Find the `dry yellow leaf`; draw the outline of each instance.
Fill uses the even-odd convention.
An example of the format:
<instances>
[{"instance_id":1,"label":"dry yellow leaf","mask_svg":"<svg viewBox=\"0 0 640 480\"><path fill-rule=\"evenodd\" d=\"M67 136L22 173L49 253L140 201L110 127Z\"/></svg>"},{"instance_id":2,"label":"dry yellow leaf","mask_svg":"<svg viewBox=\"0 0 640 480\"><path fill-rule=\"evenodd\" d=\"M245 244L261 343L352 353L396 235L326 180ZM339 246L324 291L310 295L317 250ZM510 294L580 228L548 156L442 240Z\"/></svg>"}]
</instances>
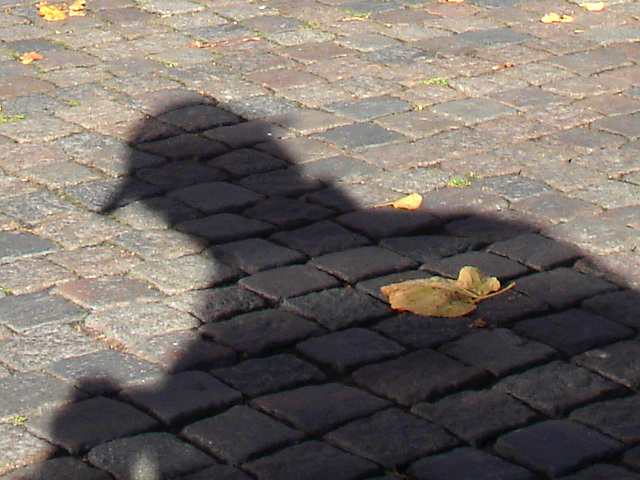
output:
<instances>
[{"instance_id":1,"label":"dry yellow leaf","mask_svg":"<svg viewBox=\"0 0 640 480\"><path fill-rule=\"evenodd\" d=\"M505 64L493 66L492 69L494 71L498 71L502 69L514 67L515 65L514 63L510 62L506 62Z\"/></svg>"},{"instance_id":2,"label":"dry yellow leaf","mask_svg":"<svg viewBox=\"0 0 640 480\"><path fill-rule=\"evenodd\" d=\"M34 51L23 54L19 57L19 61L24 65L28 65L32 63L37 60L42 60L44 57L40 54Z\"/></svg>"},{"instance_id":3,"label":"dry yellow leaf","mask_svg":"<svg viewBox=\"0 0 640 480\"><path fill-rule=\"evenodd\" d=\"M555 13L556 12L551 12L546 14L542 17L540 21L547 24L556 23L570 23L574 22L574 18L568 15Z\"/></svg>"},{"instance_id":4,"label":"dry yellow leaf","mask_svg":"<svg viewBox=\"0 0 640 480\"><path fill-rule=\"evenodd\" d=\"M422 195L417 193L413 193L389 203L377 205L374 207L381 207L390 206L396 209L413 210L417 210L421 206L423 199Z\"/></svg>"},{"instance_id":5,"label":"dry yellow leaf","mask_svg":"<svg viewBox=\"0 0 640 480\"><path fill-rule=\"evenodd\" d=\"M447 3L464 3L465 0L446 0Z\"/></svg>"},{"instance_id":6,"label":"dry yellow leaf","mask_svg":"<svg viewBox=\"0 0 640 480\"><path fill-rule=\"evenodd\" d=\"M45 21L59 21L66 20L66 15L62 8L58 6L54 5L48 5L46 1L42 1L42 2L35 4L39 11L39 14L43 17Z\"/></svg>"},{"instance_id":7,"label":"dry yellow leaf","mask_svg":"<svg viewBox=\"0 0 640 480\"><path fill-rule=\"evenodd\" d=\"M502 289L499 281L494 277L487 277L476 267L465 266L461 269L457 280L443 278L435 276L427 279L411 280L383 286L380 291L388 297L391 308L400 311L406 311L421 315L452 318L463 316L475 310L477 303L488 298L502 293L516 285L512 284Z\"/></svg>"},{"instance_id":8,"label":"dry yellow leaf","mask_svg":"<svg viewBox=\"0 0 640 480\"><path fill-rule=\"evenodd\" d=\"M69 16L85 16L85 14L86 0L75 0L69 7Z\"/></svg>"},{"instance_id":9,"label":"dry yellow leaf","mask_svg":"<svg viewBox=\"0 0 640 480\"><path fill-rule=\"evenodd\" d=\"M606 5L605 2L586 2L584 3L580 3L579 6L586 9L588 11L592 12L596 12L603 11Z\"/></svg>"}]
</instances>

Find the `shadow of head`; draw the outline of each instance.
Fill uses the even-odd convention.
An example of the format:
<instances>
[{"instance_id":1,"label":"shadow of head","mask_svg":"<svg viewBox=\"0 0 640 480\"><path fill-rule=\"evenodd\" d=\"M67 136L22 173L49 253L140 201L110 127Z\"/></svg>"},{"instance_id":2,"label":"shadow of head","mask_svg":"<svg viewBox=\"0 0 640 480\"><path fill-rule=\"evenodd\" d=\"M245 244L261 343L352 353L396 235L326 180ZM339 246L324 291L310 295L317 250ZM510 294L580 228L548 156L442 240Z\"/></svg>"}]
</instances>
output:
<instances>
[{"instance_id":1,"label":"shadow of head","mask_svg":"<svg viewBox=\"0 0 640 480\"><path fill-rule=\"evenodd\" d=\"M312 438L377 410L357 409L345 416L333 414L338 400L381 397L403 408L435 400L456 390L489 388L501 377L539 363L572 358L586 351L631 339L640 325L636 312L640 304L637 294L612 282L621 278L619 272L602 266L584 250L553 236L554 226L509 210L508 201L477 189L445 188L423 192L424 203L413 211L376 206L406 192L382 189L363 153L357 157L327 155L318 141L295 135L296 111L272 120L246 118L199 94L173 91L170 103L150 95L137 99L148 117L128 131L128 154L115 188L103 194L95 209L123 223L123 233L115 241L118 246L139 255L143 261L130 275L162 292L160 303L137 302L96 314L90 327L139 360L161 366L153 378L127 376L85 378L76 384L78 395L75 400L31 428L78 459L88 454L88 462L121 479L170 478L197 470L222 472L220 463L232 465L222 478L250 478L234 468L295 443ZM504 282L517 281L516 289L486 301L471 316L455 319L430 318L391 311L379 289L385 284L437 275L453 278L464 265L473 265ZM263 411L280 418L268 403L254 403L255 410L239 404L274 392L318 386L314 399L301 393L310 410L300 417L283 415L292 432L274 443L248 442L246 449L229 447L239 429L264 420ZM486 347L508 350L524 338L544 345L545 356L501 370L470 356ZM447 385L447 373L423 370L409 362L406 383L392 381L394 363L425 352L473 370ZM313 404L329 418L319 426L305 423L304 415L314 415ZM374 473L380 465L395 467L380 460L363 453ZM227 430L199 430L207 420ZM382 364L380 379L369 367ZM112 351L114 363L128 355ZM346 397L331 393L338 384Z\"/></svg>"}]
</instances>

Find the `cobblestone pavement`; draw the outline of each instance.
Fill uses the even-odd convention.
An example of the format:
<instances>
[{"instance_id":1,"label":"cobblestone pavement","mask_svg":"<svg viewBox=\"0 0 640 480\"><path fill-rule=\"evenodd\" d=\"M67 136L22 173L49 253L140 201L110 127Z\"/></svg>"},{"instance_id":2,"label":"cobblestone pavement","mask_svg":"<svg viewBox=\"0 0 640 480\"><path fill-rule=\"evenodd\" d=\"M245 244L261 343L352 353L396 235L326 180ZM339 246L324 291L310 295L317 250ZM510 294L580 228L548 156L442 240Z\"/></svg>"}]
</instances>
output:
<instances>
[{"instance_id":1,"label":"cobblestone pavement","mask_svg":"<svg viewBox=\"0 0 640 480\"><path fill-rule=\"evenodd\" d=\"M468 0L464 3L411 0L87 0L86 16L46 23L32 1L0 0L0 456L1 479L152 480L327 480L394 479L427 480L640 479L640 248L640 2L614 0L598 13L564 0ZM517 285L462 319L437 319L393 312L380 292L382 284L434 275L453 277L466 264ZM374 207L412 192L423 193L424 203L416 212ZM575 23L543 24L539 19L551 11L574 16ZM35 50L44 58L23 66L16 57Z\"/></svg>"}]
</instances>

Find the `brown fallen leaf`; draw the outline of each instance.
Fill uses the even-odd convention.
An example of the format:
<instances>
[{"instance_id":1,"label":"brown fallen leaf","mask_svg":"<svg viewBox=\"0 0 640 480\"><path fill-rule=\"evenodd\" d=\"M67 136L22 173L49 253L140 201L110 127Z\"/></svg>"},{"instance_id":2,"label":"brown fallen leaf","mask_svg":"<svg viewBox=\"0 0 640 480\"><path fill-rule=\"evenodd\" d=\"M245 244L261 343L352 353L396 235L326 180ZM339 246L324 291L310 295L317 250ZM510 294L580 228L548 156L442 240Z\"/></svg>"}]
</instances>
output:
<instances>
[{"instance_id":1,"label":"brown fallen leaf","mask_svg":"<svg viewBox=\"0 0 640 480\"><path fill-rule=\"evenodd\" d=\"M601 1L602 2L590 2L580 3L579 6L586 9L587 11L594 12L598 12L603 11L606 5L605 2Z\"/></svg>"},{"instance_id":2,"label":"brown fallen leaf","mask_svg":"<svg viewBox=\"0 0 640 480\"><path fill-rule=\"evenodd\" d=\"M396 209L413 210L417 210L421 206L423 199L422 195L417 193L413 193L389 203L377 205L373 208L376 208L390 206Z\"/></svg>"},{"instance_id":3,"label":"brown fallen leaf","mask_svg":"<svg viewBox=\"0 0 640 480\"><path fill-rule=\"evenodd\" d=\"M44 57L40 54L34 51L23 54L19 57L19 61L24 65L28 65L32 63L37 60L42 60Z\"/></svg>"},{"instance_id":4,"label":"brown fallen leaf","mask_svg":"<svg viewBox=\"0 0 640 480\"><path fill-rule=\"evenodd\" d=\"M36 4L36 6L39 10L39 14L43 17L45 21L61 21L66 20L67 16L61 7L54 5L48 5L46 1L43 1Z\"/></svg>"},{"instance_id":5,"label":"brown fallen leaf","mask_svg":"<svg viewBox=\"0 0 640 480\"><path fill-rule=\"evenodd\" d=\"M512 284L502 289L500 283L495 277L487 277L476 267L466 266L461 269L457 280L443 278L435 276L427 279L416 279L383 286L380 291L388 297L391 308L400 311L407 311L419 315L451 318L463 316L475 310L478 302L502 293L516 285Z\"/></svg>"},{"instance_id":6,"label":"brown fallen leaf","mask_svg":"<svg viewBox=\"0 0 640 480\"><path fill-rule=\"evenodd\" d=\"M574 18L568 15L564 14L560 14L553 12L549 12L551 13L546 14L542 17L540 21L547 24L556 23L570 23L574 22Z\"/></svg>"}]
</instances>

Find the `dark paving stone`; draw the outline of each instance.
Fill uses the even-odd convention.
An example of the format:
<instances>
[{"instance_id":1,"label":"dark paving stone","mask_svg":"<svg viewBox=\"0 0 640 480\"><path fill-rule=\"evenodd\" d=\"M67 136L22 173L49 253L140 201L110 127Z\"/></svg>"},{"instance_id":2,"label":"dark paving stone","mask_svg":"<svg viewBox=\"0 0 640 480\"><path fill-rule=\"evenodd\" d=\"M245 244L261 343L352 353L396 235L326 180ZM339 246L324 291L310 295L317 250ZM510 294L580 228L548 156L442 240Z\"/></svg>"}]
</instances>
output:
<instances>
[{"instance_id":1,"label":"dark paving stone","mask_svg":"<svg viewBox=\"0 0 640 480\"><path fill-rule=\"evenodd\" d=\"M552 417L557 417L578 406L595 401L607 395L621 392L622 388L617 384L585 370L563 362L556 361L504 379L496 384L495 388L510 394L536 409Z\"/></svg>"},{"instance_id":2,"label":"dark paving stone","mask_svg":"<svg viewBox=\"0 0 640 480\"><path fill-rule=\"evenodd\" d=\"M105 179L73 186L65 188L65 193L69 195L88 209L97 212L105 212L126 205L131 202L155 196L161 194L164 190L162 187L134 181L128 181L124 184L122 179Z\"/></svg>"},{"instance_id":3,"label":"dark paving stone","mask_svg":"<svg viewBox=\"0 0 640 480\"><path fill-rule=\"evenodd\" d=\"M288 163L266 153L246 148L237 149L219 156L212 159L207 164L220 169L237 178L240 178L255 174L281 169L287 167Z\"/></svg>"},{"instance_id":4,"label":"dark paving stone","mask_svg":"<svg viewBox=\"0 0 640 480\"><path fill-rule=\"evenodd\" d=\"M220 464L205 469L193 474L179 477L182 480L208 480L212 479L221 480L253 480L250 476L240 470L230 466Z\"/></svg>"},{"instance_id":5,"label":"dark paving stone","mask_svg":"<svg viewBox=\"0 0 640 480\"><path fill-rule=\"evenodd\" d=\"M190 132L195 132L220 126L234 124L239 122L240 118L225 109L219 108L212 105L200 104L188 106L165 113L157 117L160 120L172 124Z\"/></svg>"},{"instance_id":6,"label":"dark paving stone","mask_svg":"<svg viewBox=\"0 0 640 480\"><path fill-rule=\"evenodd\" d=\"M495 243L488 248L488 251L511 259L519 262L533 269L540 271L546 270L568 264L582 256L578 250L570 246L566 245L536 234L528 234L512 239Z\"/></svg>"},{"instance_id":7,"label":"dark paving stone","mask_svg":"<svg viewBox=\"0 0 640 480\"><path fill-rule=\"evenodd\" d=\"M207 374L197 371L189 371L167 376L157 380L147 382L142 385L125 388L120 392L120 396L146 411L151 413L165 424L172 426L192 420L197 416L201 416L230 406L241 401L243 397L240 393Z\"/></svg>"},{"instance_id":8,"label":"dark paving stone","mask_svg":"<svg viewBox=\"0 0 640 480\"><path fill-rule=\"evenodd\" d=\"M152 418L127 404L103 397L95 397L65 406L61 408L51 410L29 420L27 426L28 430L35 435L63 448L73 455L84 452L99 444L120 438L150 431L157 427L157 422Z\"/></svg>"},{"instance_id":9,"label":"dark paving stone","mask_svg":"<svg viewBox=\"0 0 640 480\"><path fill-rule=\"evenodd\" d=\"M364 279L387 274L415 267L419 264L415 261L383 248L371 246L367 246L328 254L311 260L311 264L352 284Z\"/></svg>"},{"instance_id":10,"label":"dark paving stone","mask_svg":"<svg viewBox=\"0 0 640 480\"><path fill-rule=\"evenodd\" d=\"M441 259L428 259L421 268L442 275L453 278L457 278L460 270L465 266L474 266L480 269L482 273L488 276L494 276L503 281L512 279L526 274L530 271L524 266L514 261L494 254L483 252L469 252Z\"/></svg>"},{"instance_id":11,"label":"dark paving stone","mask_svg":"<svg viewBox=\"0 0 640 480\"><path fill-rule=\"evenodd\" d=\"M203 322L209 322L260 309L266 307L266 302L262 297L239 286L234 285L229 287L192 291L186 292L181 295L171 297L168 301L169 305L180 310L188 312L195 316Z\"/></svg>"},{"instance_id":12,"label":"dark paving stone","mask_svg":"<svg viewBox=\"0 0 640 480\"><path fill-rule=\"evenodd\" d=\"M260 238L252 238L213 247L210 251L213 256L250 274L256 273L260 271L288 265L294 263L301 263L305 261L307 257L303 254L294 250L279 246Z\"/></svg>"},{"instance_id":13,"label":"dark paving stone","mask_svg":"<svg viewBox=\"0 0 640 480\"><path fill-rule=\"evenodd\" d=\"M466 447L462 447L447 453L426 458L414 463L407 472L418 480L465 480L469 479L480 480L532 480L536 477L526 469L513 465L487 453Z\"/></svg>"},{"instance_id":14,"label":"dark paving stone","mask_svg":"<svg viewBox=\"0 0 640 480\"><path fill-rule=\"evenodd\" d=\"M573 363L596 372L601 375L616 382L636 390L640 387L640 342L636 341L629 341L627 342L621 342L598 349L588 351L572 359Z\"/></svg>"},{"instance_id":15,"label":"dark paving stone","mask_svg":"<svg viewBox=\"0 0 640 480\"><path fill-rule=\"evenodd\" d=\"M20 232L10 231L8 232L0 232L0 260L4 262L12 260L17 258L26 257L49 252L56 250L56 246L51 242L27 232Z\"/></svg>"},{"instance_id":16,"label":"dark paving stone","mask_svg":"<svg viewBox=\"0 0 640 480\"><path fill-rule=\"evenodd\" d=\"M456 35L460 41L461 40L484 47L498 47L520 43L534 38L529 34L509 28L495 28L497 29L476 30Z\"/></svg>"},{"instance_id":17,"label":"dark paving stone","mask_svg":"<svg viewBox=\"0 0 640 480\"><path fill-rule=\"evenodd\" d=\"M353 373L352 377L356 383L378 394L392 399L405 406L433 399L463 388L481 383L486 377L483 371L475 367L468 366L430 350L421 350L396 359L387 361L379 364L366 366Z\"/></svg>"},{"instance_id":18,"label":"dark paving stone","mask_svg":"<svg viewBox=\"0 0 640 480\"><path fill-rule=\"evenodd\" d=\"M444 427L449 431L472 445L477 446L497 435L526 425L537 419L540 415L509 395L495 390L483 390L481 391L464 391L446 397L432 404L424 403L414 406L411 411L416 414L424 417Z\"/></svg>"},{"instance_id":19,"label":"dark paving stone","mask_svg":"<svg viewBox=\"0 0 640 480\"><path fill-rule=\"evenodd\" d=\"M403 412L398 409L388 409L377 413L365 419L357 420L329 433L324 438L343 449L388 468L393 468L407 463L421 456L435 453L455 446L460 442L441 428L427 421Z\"/></svg>"},{"instance_id":20,"label":"dark paving stone","mask_svg":"<svg viewBox=\"0 0 640 480\"><path fill-rule=\"evenodd\" d=\"M622 448L622 444L582 425L566 421L548 420L508 434L498 439L495 446L497 453L509 460L552 478L568 473L585 465L619 453ZM535 444L537 448L530 448Z\"/></svg>"},{"instance_id":21,"label":"dark paving stone","mask_svg":"<svg viewBox=\"0 0 640 480\"><path fill-rule=\"evenodd\" d=\"M381 175L380 169L364 161L349 156L341 155L325 158L320 158L303 164L299 166L300 172L298 173L304 177L311 177L326 181L338 182L345 182L360 181L364 178L369 178Z\"/></svg>"},{"instance_id":22,"label":"dark paving stone","mask_svg":"<svg viewBox=\"0 0 640 480\"><path fill-rule=\"evenodd\" d=\"M542 227L546 225L543 220L527 217L512 210L497 212L490 217L488 216L477 215L467 218L456 220L446 224L445 229L445 233L454 236L459 236L471 239L483 245L490 244L500 241L508 240L521 235L539 231Z\"/></svg>"},{"instance_id":23,"label":"dark paving stone","mask_svg":"<svg viewBox=\"0 0 640 480\"><path fill-rule=\"evenodd\" d=\"M601 480L605 479L610 480L640 480L640 474L633 473L621 467L607 464L598 464L574 474L562 478L562 480Z\"/></svg>"},{"instance_id":24,"label":"dark paving stone","mask_svg":"<svg viewBox=\"0 0 640 480\"><path fill-rule=\"evenodd\" d=\"M38 293L22 295L13 295L0 299L0 322L17 332L24 331L47 323L70 322L77 320L86 313L84 311L73 304L59 297L51 295L47 292L38 292Z\"/></svg>"},{"instance_id":25,"label":"dark paving stone","mask_svg":"<svg viewBox=\"0 0 640 480\"><path fill-rule=\"evenodd\" d=\"M297 480L301 479L310 480L354 480L378 473L378 469L375 464L349 454L321 442L312 441L288 448L271 456L246 464L245 468L250 472L265 480Z\"/></svg>"},{"instance_id":26,"label":"dark paving stone","mask_svg":"<svg viewBox=\"0 0 640 480\"><path fill-rule=\"evenodd\" d=\"M640 467L640 447L636 446L625 453L622 459L623 463L628 467L633 470L637 471Z\"/></svg>"},{"instance_id":27,"label":"dark paving stone","mask_svg":"<svg viewBox=\"0 0 640 480\"><path fill-rule=\"evenodd\" d=\"M376 239L399 236L417 234L423 234L432 230L440 226L440 221L430 214L421 210L412 211L380 208L382 209L376 209L362 210L346 214L338 217L337 221L341 224L358 231L369 237Z\"/></svg>"},{"instance_id":28,"label":"dark paving stone","mask_svg":"<svg viewBox=\"0 0 640 480\"><path fill-rule=\"evenodd\" d=\"M279 228L287 230L297 228L329 218L335 215L333 211L317 205L281 198L271 198L256 205L244 212L244 214L252 218L272 223Z\"/></svg>"},{"instance_id":29,"label":"dark paving stone","mask_svg":"<svg viewBox=\"0 0 640 480\"><path fill-rule=\"evenodd\" d=\"M104 472L89 466L83 461L70 457L61 457L52 459L20 469L14 471L2 477L3 480L64 480L69 478L73 478L77 480L108 480L112 477Z\"/></svg>"},{"instance_id":30,"label":"dark paving stone","mask_svg":"<svg viewBox=\"0 0 640 480\"><path fill-rule=\"evenodd\" d=\"M469 217L470 215L486 213L508 208L508 202L503 198L499 196L488 192L484 192L472 187L463 189L455 188L443 188L429 193L424 199L422 209L445 221L459 217Z\"/></svg>"},{"instance_id":31,"label":"dark paving stone","mask_svg":"<svg viewBox=\"0 0 640 480\"><path fill-rule=\"evenodd\" d=\"M482 331L463 337L451 343L447 343L439 348L439 352L449 355L467 364L483 368L497 377L501 377L540 363L544 363L553 358L556 354L555 350L543 344L523 338L506 329L499 328L494 330Z\"/></svg>"},{"instance_id":32,"label":"dark paving stone","mask_svg":"<svg viewBox=\"0 0 640 480\"><path fill-rule=\"evenodd\" d=\"M380 97L373 97L343 102L337 102L322 107L331 112L340 114L358 121L369 121L378 117L395 114L411 110L412 106L407 102L393 97L384 96Z\"/></svg>"},{"instance_id":33,"label":"dark paving stone","mask_svg":"<svg viewBox=\"0 0 640 480\"><path fill-rule=\"evenodd\" d=\"M254 204L263 199L261 195L238 186L225 182L211 182L207 183L201 183L170 192L169 196L177 199L184 203L205 213L209 214L227 212L237 212Z\"/></svg>"},{"instance_id":34,"label":"dark paving stone","mask_svg":"<svg viewBox=\"0 0 640 480\"><path fill-rule=\"evenodd\" d=\"M245 406L236 406L224 413L202 420L190 425L183 429L181 435L201 448L219 458L234 465L238 465L267 451L293 443L303 438L302 432L292 429L262 413Z\"/></svg>"},{"instance_id":35,"label":"dark paving stone","mask_svg":"<svg viewBox=\"0 0 640 480\"><path fill-rule=\"evenodd\" d=\"M375 330L396 341L406 346L416 348L426 348L433 347L454 340L467 332L470 319L446 319L425 317L417 315L407 314L401 314L381 322L375 327Z\"/></svg>"},{"instance_id":36,"label":"dark paving stone","mask_svg":"<svg viewBox=\"0 0 640 480\"><path fill-rule=\"evenodd\" d=\"M337 288L285 299L281 307L302 316L312 319L331 331L338 330L378 319L392 313L389 307L372 297L359 291L348 288Z\"/></svg>"},{"instance_id":37,"label":"dark paving stone","mask_svg":"<svg viewBox=\"0 0 640 480\"><path fill-rule=\"evenodd\" d=\"M606 293L584 301L581 306L586 310L592 313L640 330L640 315L637 314L640 309L640 295L634 289L614 292Z\"/></svg>"},{"instance_id":38,"label":"dark paving stone","mask_svg":"<svg viewBox=\"0 0 640 480\"><path fill-rule=\"evenodd\" d=\"M514 291L513 289L495 297L490 298L479 303L476 310L471 314L471 318L482 319L490 326L509 326L519 320L535 315L539 315L548 312L549 306L543 302L538 301Z\"/></svg>"},{"instance_id":39,"label":"dark paving stone","mask_svg":"<svg viewBox=\"0 0 640 480\"><path fill-rule=\"evenodd\" d=\"M391 131L370 123L357 123L350 125L337 127L316 135L316 137L333 145L352 150L358 150L400 141L407 139L403 135Z\"/></svg>"},{"instance_id":40,"label":"dark paving stone","mask_svg":"<svg viewBox=\"0 0 640 480\"><path fill-rule=\"evenodd\" d=\"M252 398L261 395L291 388L310 383L317 383L326 381L326 376L314 366L289 354L280 354L269 357L247 360L234 366L212 371L212 374L241 392L245 395Z\"/></svg>"},{"instance_id":41,"label":"dark paving stone","mask_svg":"<svg viewBox=\"0 0 640 480\"><path fill-rule=\"evenodd\" d=\"M104 350L99 352L67 358L53 363L46 369L50 374L54 375L83 390L94 395L99 394L112 393L125 387L146 382L162 373L161 369L156 365L140 360L133 356L114 350Z\"/></svg>"},{"instance_id":42,"label":"dark paving stone","mask_svg":"<svg viewBox=\"0 0 640 480\"><path fill-rule=\"evenodd\" d=\"M220 142L210 140L194 134L186 134L137 145L137 148L145 152L165 158L172 161L179 160L191 160L195 159L202 160L206 160L226 152L228 148Z\"/></svg>"},{"instance_id":43,"label":"dark paving stone","mask_svg":"<svg viewBox=\"0 0 640 480\"><path fill-rule=\"evenodd\" d=\"M581 310L573 309L565 312L519 322L514 329L516 333L549 345L567 356L575 355L591 349L626 339L634 335L632 330L619 324Z\"/></svg>"},{"instance_id":44,"label":"dark paving stone","mask_svg":"<svg viewBox=\"0 0 640 480\"><path fill-rule=\"evenodd\" d=\"M574 305L580 301L596 295L617 289L616 285L591 275L586 275L569 268L558 268L553 270L538 273L518 279L515 289L526 295L546 303L557 309L565 309Z\"/></svg>"},{"instance_id":45,"label":"dark paving stone","mask_svg":"<svg viewBox=\"0 0 640 480\"><path fill-rule=\"evenodd\" d=\"M553 223L558 223L570 221L581 217L599 214L603 210L594 204L581 199L569 198L559 194L553 193L544 193L534 197L522 199L512 203L511 208L516 211L522 212L540 217Z\"/></svg>"},{"instance_id":46,"label":"dark paving stone","mask_svg":"<svg viewBox=\"0 0 640 480\"><path fill-rule=\"evenodd\" d=\"M200 330L204 334L243 353L254 355L278 347L283 346L323 333L323 330L314 323L289 313L278 310L262 310L241 315L226 321L204 324Z\"/></svg>"},{"instance_id":47,"label":"dark paving stone","mask_svg":"<svg viewBox=\"0 0 640 480\"><path fill-rule=\"evenodd\" d=\"M282 267L260 272L240 280L240 284L246 288L274 301L301 295L315 291L335 287L339 285L338 279L307 265L294 265L292 266Z\"/></svg>"},{"instance_id":48,"label":"dark paving stone","mask_svg":"<svg viewBox=\"0 0 640 480\"><path fill-rule=\"evenodd\" d=\"M292 425L296 428L310 434L322 433L351 420L368 416L375 412L389 406L389 402L359 389L335 383L316 386L306 386L261 397L252 401L252 405Z\"/></svg>"},{"instance_id":49,"label":"dark paving stone","mask_svg":"<svg viewBox=\"0 0 640 480\"><path fill-rule=\"evenodd\" d=\"M430 259L447 257L462 253L480 246L470 239L451 236L431 235L426 236L419 236L388 238L383 239L380 243L381 246L389 249L423 263Z\"/></svg>"},{"instance_id":50,"label":"dark paving stone","mask_svg":"<svg viewBox=\"0 0 640 480\"><path fill-rule=\"evenodd\" d=\"M598 430L628 445L632 445L637 444L640 440L640 396L636 394L630 397L591 404L575 411L571 414L570 419L585 424Z\"/></svg>"},{"instance_id":51,"label":"dark paving stone","mask_svg":"<svg viewBox=\"0 0 640 480\"><path fill-rule=\"evenodd\" d=\"M215 463L213 459L188 443L179 440L170 433L149 433L127 438L115 440L98 446L90 450L87 457L91 464L108 472L116 478L150 478L154 476L173 477L209 466Z\"/></svg>"},{"instance_id":52,"label":"dark paving stone","mask_svg":"<svg viewBox=\"0 0 640 480\"><path fill-rule=\"evenodd\" d=\"M86 395L81 391L60 380L40 372L30 372L26 373L15 373L0 379L0 420L4 422L17 415L40 413L45 409L62 405L69 402L72 397L82 398Z\"/></svg>"},{"instance_id":53,"label":"dark paving stone","mask_svg":"<svg viewBox=\"0 0 640 480\"><path fill-rule=\"evenodd\" d=\"M405 348L395 342L366 329L358 328L353 328L300 342L296 347L298 351L314 361L327 365L338 372L342 373L354 367L376 362L405 353Z\"/></svg>"},{"instance_id":54,"label":"dark paving stone","mask_svg":"<svg viewBox=\"0 0 640 480\"><path fill-rule=\"evenodd\" d=\"M199 236L217 244L230 242L254 236L260 236L268 234L275 230L274 226L268 223L250 219L235 214L227 213L222 213L198 219L185 221L178 224L176 228L181 231Z\"/></svg>"},{"instance_id":55,"label":"dark paving stone","mask_svg":"<svg viewBox=\"0 0 640 480\"><path fill-rule=\"evenodd\" d=\"M290 170L278 170L269 172L255 174L244 178L238 183L246 188L267 196L297 197L318 189L323 185L318 180L302 178L297 172Z\"/></svg>"},{"instance_id":56,"label":"dark paving stone","mask_svg":"<svg viewBox=\"0 0 640 480\"><path fill-rule=\"evenodd\" d=\"M287 232L280 232L272 235L271 239L286 246L300 251L311 257L319 256L323 254L347 249L365 245L369 243L369 240L362 236L352 232L333 222L329 221L321 221L310 226Z\"/></svg>"}]
</instances>

